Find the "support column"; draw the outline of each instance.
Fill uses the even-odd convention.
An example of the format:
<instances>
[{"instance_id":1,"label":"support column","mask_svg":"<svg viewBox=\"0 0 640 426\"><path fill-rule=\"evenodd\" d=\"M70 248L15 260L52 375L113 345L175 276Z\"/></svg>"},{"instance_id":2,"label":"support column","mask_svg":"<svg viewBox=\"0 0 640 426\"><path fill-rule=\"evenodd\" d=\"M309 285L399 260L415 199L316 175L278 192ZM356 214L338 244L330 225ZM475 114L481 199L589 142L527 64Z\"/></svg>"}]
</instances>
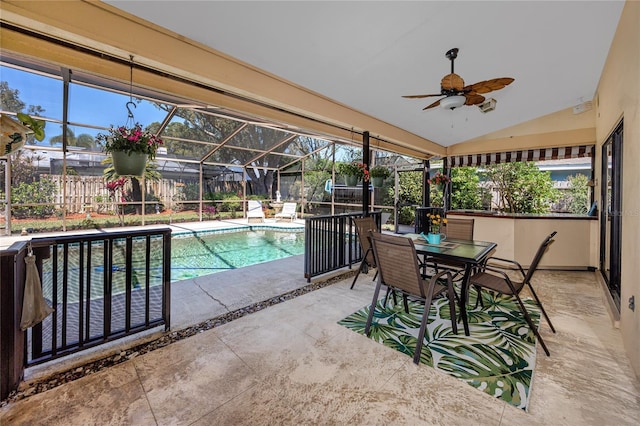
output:
<instances>
[{"instance_id":1,"label":"support column","mask_svg":"<svg viewBox=\"0 0 640 426\"><path fill-rule=\"evenodd\" d=\"M363 180L362 189L362 207L364 216L369 216L370 204L370 196L369 192L370 188L370 182ZM368 171L370 167L370 143L369 138L370 134L369 131L363 131L363 163L366 165Z\"/></svg>"},{"instance_id":2,"label":"support column","mask_svg":"<svg viewBox=\"0 0 640 426\"><path fill-rule=\"evenodd\" d=\"M430 178L430 160L424 160L423 163L422 187L422 206L427 207L431 205L430 196L430 186L428 182Z\"/></svg>"}]
</instances>

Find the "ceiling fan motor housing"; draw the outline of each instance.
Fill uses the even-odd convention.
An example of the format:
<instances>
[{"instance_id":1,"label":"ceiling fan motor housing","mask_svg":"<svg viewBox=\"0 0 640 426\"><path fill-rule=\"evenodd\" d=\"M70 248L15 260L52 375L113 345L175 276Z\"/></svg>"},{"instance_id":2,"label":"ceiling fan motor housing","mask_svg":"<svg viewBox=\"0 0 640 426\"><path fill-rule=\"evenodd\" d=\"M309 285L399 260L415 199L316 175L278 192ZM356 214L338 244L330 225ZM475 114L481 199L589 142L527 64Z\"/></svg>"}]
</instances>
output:
<instances>
[{"instance_id":1,"label":"ceiling fan motor housing","mask_svg":"<svg viewBox=\"0 0 640 426\"><path fill-rule=\"evenodd\" d=\"M496 106L497 101L493 98L489 98L484 102L478 105L479 108L481 112L486 113L494 110Z\"/></svg>"}]
</instances>

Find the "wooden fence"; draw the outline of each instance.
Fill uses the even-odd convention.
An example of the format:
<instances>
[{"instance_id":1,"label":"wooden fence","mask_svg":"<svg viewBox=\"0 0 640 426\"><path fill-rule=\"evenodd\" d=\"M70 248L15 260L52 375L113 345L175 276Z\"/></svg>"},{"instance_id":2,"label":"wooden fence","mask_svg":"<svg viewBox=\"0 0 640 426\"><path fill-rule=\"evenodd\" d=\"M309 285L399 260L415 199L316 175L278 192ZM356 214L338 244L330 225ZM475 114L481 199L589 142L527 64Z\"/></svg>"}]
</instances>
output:
<instances>
[{"instance_id":1,"label":"wooden fence","mask_svg":"<svg viewBox=\"0 0 640 426\"><path fill-rule=\"evenodd\" d=\"M55 175L40 175L54 182L58 189L53 198L53 203L57 206L66 206L68 213L84 213L89 208L93 211L99 212L109 208L114 200L110 199L111 194L107 188L105 179L101 176ZM173 207L175 203L181 201L183 190L185 183L171 179L162 179L158 181L145 181L146 194L152 194L156 197L167 207ZM123 188L125 192L132 192L131 180L128 180Z\"/></svg>"}]
</instances>

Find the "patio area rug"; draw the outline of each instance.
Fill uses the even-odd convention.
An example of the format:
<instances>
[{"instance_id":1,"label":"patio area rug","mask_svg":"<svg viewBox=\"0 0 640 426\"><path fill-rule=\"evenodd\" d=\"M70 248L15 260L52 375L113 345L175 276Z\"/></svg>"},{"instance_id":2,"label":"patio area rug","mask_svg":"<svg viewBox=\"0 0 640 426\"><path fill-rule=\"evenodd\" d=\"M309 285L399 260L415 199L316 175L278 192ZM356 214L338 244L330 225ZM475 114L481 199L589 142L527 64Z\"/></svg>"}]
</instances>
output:
<instances>
[{"instance_id":1,"label":"patio area rug","mask_svg":"<svg viewBox=\"0 0 640 426\"><path fill-rule=\"evenodd\" d=\"M528 407L536 354L535 336L520 313L515 298L497 295L483 289L482 296L485 306L469 312L470 336L465 336L461 321L459 321L458 334L454 334L451 327L449 307L446 298L441 298L432 303L429 314L429 320L421 356L422 363L459 379L480 390L526 411ZM412 362L424 306L418 302L409 302L409 314L405 313L401 300L395 307L391 298L385 309L382 305L383 299L379 300L373 319L370 338L409 356L408 361ZM364 335L369 305L337 322L350 329ZM539 325L540 311L532 300L523 300L535 324ZM469 306L474 306L476 297L475 290L471 290Z\"/></svg>"}]
</instances>

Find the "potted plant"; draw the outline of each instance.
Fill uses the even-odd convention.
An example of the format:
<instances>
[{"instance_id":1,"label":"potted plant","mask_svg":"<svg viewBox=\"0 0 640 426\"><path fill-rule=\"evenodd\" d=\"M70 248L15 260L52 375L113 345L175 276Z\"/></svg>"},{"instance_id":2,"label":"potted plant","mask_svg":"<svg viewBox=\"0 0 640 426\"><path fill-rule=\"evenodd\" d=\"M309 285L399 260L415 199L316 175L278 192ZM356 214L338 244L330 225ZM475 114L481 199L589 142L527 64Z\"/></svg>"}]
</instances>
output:
<instances>
[{"instance_id":1,"label":"potted plant","mask_svg":"<svg viewBox=\"0 0 640 426\"><path fill-rule=\"evenodd\" d=\"M369 170L369 173L373 186L378 188L382 187L383 181L391 175L390 170L385 166L380 165L376 165Z\"/></svg>"},{"instance_id":2,"label":"potted plant","mask_svg":"<svg viewBox=\"0 0 640 426\"><path fill-rule=\"evenodd\" d=\"M447 224L447 219L443 217L439 214L429 214L430 229L427 240L428 240L429 244L440 244L441 240L442 239L447 237L440 233L442 224Z\"/></svg>"},{"instance_id":3,"label":"potted plant","mask_svg":"<svg viewBox=\"0 0 640 426\"><path fill-rule=\"evenodd\" d=\"M143 130L141 124L137 123L131 128L123 126L110 128L108 134L99 134L95 137L102 145L104 152L111 154L113 162L113 166L117 174L121 176L141 176L144 172L147 161L155 158L159 146L163 144L162 139L147 130Z\"/></svg>"},{"instance_id":4,"label":"potted plant","mask_svg":"<svg viewBox=\"0 0 640 426\"><path fill-rule=\"evenodd\" d=\"M435 175L426 181L430 185L435 185L438 190L441 191L445 185L451 181L449 177L445 174L444 174L439 171L438 171Z\"/></svg>"},{"instance_id":5,"label":"potted plant","mask_svg":"<svg viewBox=\"0 0 640 426\"><path fill-rule=\"evenodd\" d=\"M369 172L367 168L366 164L359 162L354 161L350 163L338 163L337 168L338 173L345 176L346 186L356 186L358 181L362 178L365 182L369 182Z\"/></svg>"},{"instance_id":6,"label":"potted plant","mask_svg":"<svg viewBox=\"0 0 640 426\"><path fill-rule=\"evenodd\" d=\"M33 134L34 138L39 141L43 141L45 136L44 129L46 123L44 120L40 120L23 113L17 113L17 120L11 118L5 115L0 115L0 158L16 151L24 145L28 134Z\"/></svg>"}]
</instances>

